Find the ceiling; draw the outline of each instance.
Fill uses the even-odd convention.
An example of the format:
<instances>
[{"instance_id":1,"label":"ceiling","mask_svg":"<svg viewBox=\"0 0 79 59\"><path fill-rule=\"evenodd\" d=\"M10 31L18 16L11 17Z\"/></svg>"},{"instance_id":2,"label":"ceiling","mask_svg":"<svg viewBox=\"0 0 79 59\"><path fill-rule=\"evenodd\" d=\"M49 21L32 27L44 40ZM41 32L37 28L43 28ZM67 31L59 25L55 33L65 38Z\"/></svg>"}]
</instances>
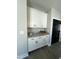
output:
<instances>
[{"instance_id":1,"label":"ceiling","mask_svg":"<svg viewBox=\"0 0 79 59\"><path fill-rule=\"evenodd\" d=\"M60 12L61 12L61 0L27 0L28 4L28 6L29 6L39 9L43 11L48 12L48 10L51 10L49 9L54 8Z\"/></svg>"}]
</instances>

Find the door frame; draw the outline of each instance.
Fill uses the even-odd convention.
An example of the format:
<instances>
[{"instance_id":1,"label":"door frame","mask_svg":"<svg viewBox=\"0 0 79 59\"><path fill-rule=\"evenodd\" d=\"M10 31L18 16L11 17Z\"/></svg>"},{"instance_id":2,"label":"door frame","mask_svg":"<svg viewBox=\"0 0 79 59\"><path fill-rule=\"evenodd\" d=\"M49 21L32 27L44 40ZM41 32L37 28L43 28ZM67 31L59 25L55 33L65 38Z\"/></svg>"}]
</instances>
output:
<instances>
[{"instance_id":1,"label":"door frame","mask_svg":"<svg viewBox=\"0 0 79 59\"><path fill-rule=\"evenodd\" d=\"M49 38L49 42L48 46L51 46L51 42L52 40L51 41L52 35L53 28L52 30L53 26L53 20L54 19L62 21L60 20L62 19L54 18L52 19L51 18L50 25L50 29Z\"/></svg>"}]
</instances>

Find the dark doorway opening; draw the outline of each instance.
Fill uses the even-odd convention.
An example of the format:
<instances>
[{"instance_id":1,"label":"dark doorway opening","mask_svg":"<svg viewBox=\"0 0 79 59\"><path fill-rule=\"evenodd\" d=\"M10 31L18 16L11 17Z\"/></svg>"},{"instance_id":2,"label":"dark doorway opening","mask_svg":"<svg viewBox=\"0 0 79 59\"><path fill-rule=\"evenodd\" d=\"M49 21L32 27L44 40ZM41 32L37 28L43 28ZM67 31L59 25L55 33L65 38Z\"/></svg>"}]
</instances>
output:
<instances>
[{"instance_id":1,"label":"dark doorway opening","mask_svg":"<svg viewBox=\"0 0 79 59\"><path fill-rule=\"evenodd\" d=\"M60 32L61 21L54 19L53 20L52 34L52 40L51 44L53 44L57 42L59 42Z\"/></svg>"}]
</instances>

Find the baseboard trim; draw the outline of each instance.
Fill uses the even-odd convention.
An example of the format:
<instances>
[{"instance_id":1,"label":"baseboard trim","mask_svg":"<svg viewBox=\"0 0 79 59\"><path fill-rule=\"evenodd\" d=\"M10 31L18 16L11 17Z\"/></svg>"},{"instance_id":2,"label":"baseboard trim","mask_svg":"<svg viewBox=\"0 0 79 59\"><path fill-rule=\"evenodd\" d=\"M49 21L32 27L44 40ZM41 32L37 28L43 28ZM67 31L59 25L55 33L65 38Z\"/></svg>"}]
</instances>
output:
<instances>
[{"instance_id":1,"label":"baseboard trim","mask_svg":"<svg viewBox=\"0 0 79 59\"><path fill-rule=\"evenodd\" d=\"M23 58L28 56L29 55L25 53L25 54L18 56L17 55L17 59L23 59Z\"/></svg>"},{"instance_id":2,"label":"baseboard trim","mask_svg":"<svg viewBox=\"0 0 79 59\"><path fill-rule=\"evenodd\" d=\"M51 44L48 44L48 46L51 46Z\"/></svg>"}]
</instances>

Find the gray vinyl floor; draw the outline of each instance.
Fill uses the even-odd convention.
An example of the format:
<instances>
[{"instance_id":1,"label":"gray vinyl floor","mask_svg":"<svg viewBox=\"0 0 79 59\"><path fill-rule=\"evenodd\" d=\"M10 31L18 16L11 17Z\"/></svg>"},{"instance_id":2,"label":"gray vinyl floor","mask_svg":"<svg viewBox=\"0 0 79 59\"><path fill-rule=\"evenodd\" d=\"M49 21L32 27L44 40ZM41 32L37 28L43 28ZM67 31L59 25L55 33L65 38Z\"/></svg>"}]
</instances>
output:
<instances>
[{"instance_id":1,"label":"gray vinyl floor","mask_svg":"<svg viewBox=\"0 0 79 59\"><path fill-rule=\"evenodd\" d=\"M23 59L59 59L60 56L61 58L61 43L59 42L54 44L50 47L46 46L42 48L36 50L29 53L29 56Z\"/></svg>"}]
</instances>

